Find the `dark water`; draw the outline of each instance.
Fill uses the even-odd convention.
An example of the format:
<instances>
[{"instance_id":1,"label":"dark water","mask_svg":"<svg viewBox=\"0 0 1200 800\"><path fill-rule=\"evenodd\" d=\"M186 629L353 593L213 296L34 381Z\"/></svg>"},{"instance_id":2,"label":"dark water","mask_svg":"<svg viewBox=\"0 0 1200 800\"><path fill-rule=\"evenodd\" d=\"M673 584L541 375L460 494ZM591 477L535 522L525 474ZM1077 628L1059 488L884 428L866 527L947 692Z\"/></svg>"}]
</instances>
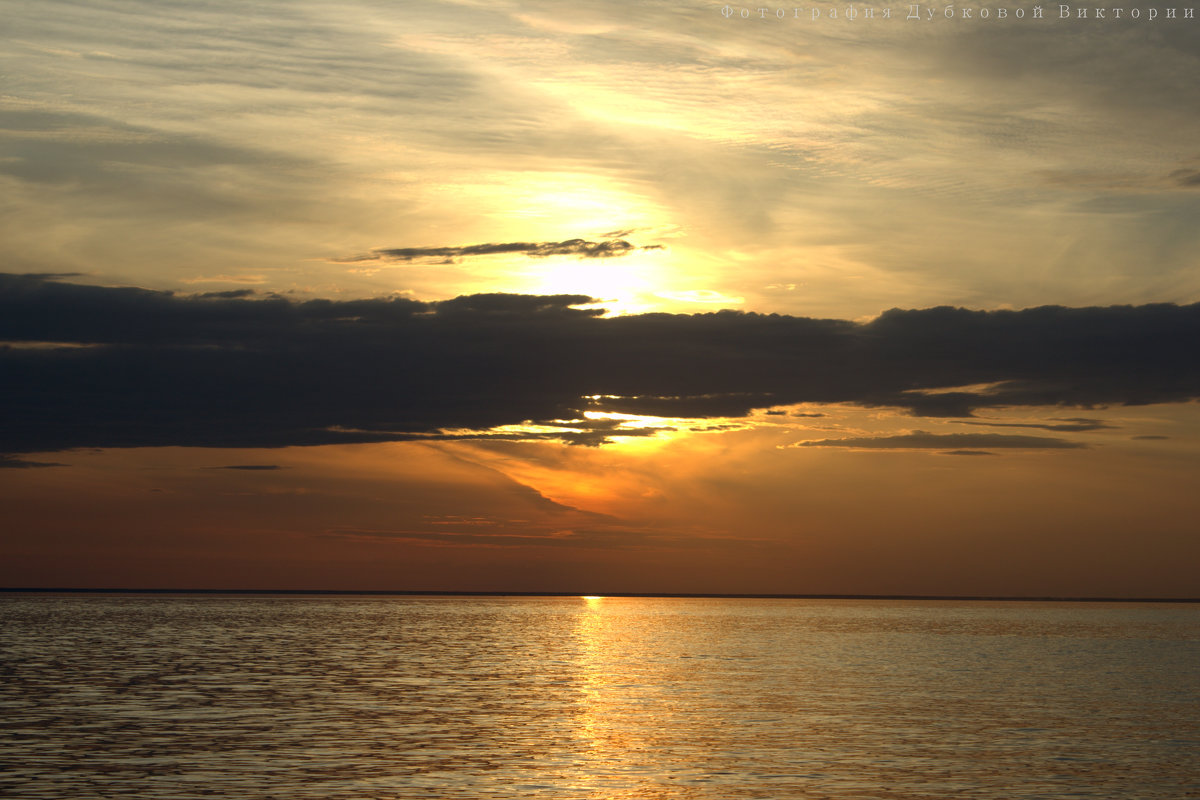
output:
<instances>
[{"instance_id":1,"label":"dark water","mask_svg":"<svg viewBox=\"0 0 1200 800\"><path fill-rule=\"evenodd\" d=\"M1200 606L1176 605L669 599L8 596L0 599L3 655L0 696L0 796L19 798L755 798L1200 798Z\"/></svg>"}]
</instances>

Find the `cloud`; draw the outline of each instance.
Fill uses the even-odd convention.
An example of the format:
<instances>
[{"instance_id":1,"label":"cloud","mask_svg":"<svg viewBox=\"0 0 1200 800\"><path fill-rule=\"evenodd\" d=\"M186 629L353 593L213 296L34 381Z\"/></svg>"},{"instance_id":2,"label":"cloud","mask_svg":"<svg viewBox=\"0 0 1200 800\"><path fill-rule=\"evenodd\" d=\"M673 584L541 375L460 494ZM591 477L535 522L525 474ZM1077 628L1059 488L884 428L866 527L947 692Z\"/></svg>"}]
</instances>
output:
<instances>
[{"instance_id":1,"label":"cloud","mask_svg":"<svg viewBox=\"0 0 1200 800\"><path fill-rule=\"evenodd\" d=\"M40 277L0 274L0 342L56 343L62 346L0 347L0 440L6 453L34 453L85 447L163 446L272 447L450 437L550 438L582 444L600 444L615 435L646 435L652 429L584 416L590 411L696 419L743 416L753 410L803 403L843 403L904 409L912 414L966 418L978 409L1184 402L1200 397L1200 359L1191 343L1200 339L1200 305L1087 308L1042 307L1020 311L893 310L868 323L726 311L691 315L658 313L605 318L586 295L472 295L433 303L395 296L374 299L293 301L279 296L187 296L132 287L114 288L64 283ZM1060 440L992 434L955 434L928 444L941 450L1046 445ZM1099 422L1080 417L1046 422L1048 430L1092 431Z\"/></svg>"},{"instance_id":2,"label":"cloud","mask_svg":"<svg viewBox=\"0 0 1200 800\"><path fill-rule=\"evenodd\" d=\"M795 445L805 447L835 447L877 449L933 449L956 448L952 454L979 454L970 448L1047 449L1071 449L1086 448L1084 444L1056 438L1015 435L991 434L935 434L922 431L916 431L912 433L892 436L834 439L800 442Z\"/></svg>"},{"instance_id":3,"label":"cloud","mask_svg":"<svg viewBox=\"0 0 1200 800\"><path fill-rule=\"evenodd\" d=\"M1169 177L1173 182L1180 186L1189 188L1200 186L1200 170L1194 169L1180 169L1171 173Z\"/></svg>"},{"instance_id":4,"label":"cloud","mask_svg":"<svg viewBox=\"0 0 1200 800\"><path fill-rule=\"evenodd\" d=\"M23 469L40 468L61 467L70 466L67 464L56 462L46 462L29 460L0 454L0 469Z\"/></svg>"},{"instance_id":5,"label":"cloud","mask_svg":"<svg viewBox=\"0 0 1200 800\"><path fill-rule=\"evenodd\" d=\"M236 299L252 297L256 295L257 291L253 289L238 289L232 290L200 293L197 297L201 299Z\"/></svg>"},{"instance_id":6,"label":"cloud","mask_svg":"<svg viewBox=\"0 0 1200 800\"><path fill-rule=\"evenodd\" d=\"M211 469L239 470L250 471L272 471L284 469L283 466L271 464L250 464L246 465L228 465L217 467Z\"/></svg>"},{"instance_id":7,"label":"cloud","mask_svg":"<svg viewBox=\"0 0 1200 800\"><path fill-rule=\"evenodd\" d=\"M1010 423L981 420L956 420L961 424L994 427L1025 428L1062 432L1083 432L1106 429L1111 429L1115 427L1100 420L1085 418L1069 418L1057 422L1041 423Z\"/></svg>"},{"instance_id":8,"label":"cloud","mask_svg":"<svg viewBox=\"0 0 1200 800\"><path fill-rule=\"evenodd\" d=\"M558 242L527 242L493 243L459 246L375 249L370 254L334 260L338 263L353 263L378 260L409 263L455 263L457 259L468 257L513 254L521 254L534 258L541 258L560 255L570 255L589 259L606 258L626 255L637 250L663 249L663 245L636 246L622 238L612 238L595 242L577 238Z\"/></svg>"},{"instance_id":9,"label":"cloud","mask_svg":"<svg viewBox=\"0 0 1200 800\"><path fill-rule=\"evenodd\" d=\"M502 427L492 431L469 431L441 430L431 433L397 433L393 431L349 429L338 426L331 428L332 432L370 436L374 434L386 440L398 441L431 440L447 441L462 440L529 441L550 440L591 447L611 443L613 436L628 437L640 437L651 436L660 431L675 429L668 427L635 427L620 419L598 418L581 418L568 420L544 420L533 423L517 425L515 430L508 430Z\"/></svg>"}]
</instances>

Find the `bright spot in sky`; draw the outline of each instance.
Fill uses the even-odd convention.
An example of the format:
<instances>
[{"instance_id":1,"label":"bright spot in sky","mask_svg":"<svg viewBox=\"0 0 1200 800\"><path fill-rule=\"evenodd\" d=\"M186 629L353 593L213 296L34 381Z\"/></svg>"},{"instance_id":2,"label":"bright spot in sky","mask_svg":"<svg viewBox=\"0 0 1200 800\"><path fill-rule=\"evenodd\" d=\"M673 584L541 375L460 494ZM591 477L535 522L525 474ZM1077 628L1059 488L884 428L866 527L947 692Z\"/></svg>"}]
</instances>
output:
<instances>
[{"instance_id":1,"label":"bright spot in sky","mask_svg":"<svg viewBox=\"0 0 1200 800\"><path fill-rule=\"evenodd\" d=\"M554 258L530 264L526 269L529 292L539 294L583 294L596 298L598 306L605 308L612 314L633 313L650 307L649 303L639 303L638 298L651 296L663 285L664 277L661 265L661 250L616 257L583 259Z\"/></svg>"}]
</instances>

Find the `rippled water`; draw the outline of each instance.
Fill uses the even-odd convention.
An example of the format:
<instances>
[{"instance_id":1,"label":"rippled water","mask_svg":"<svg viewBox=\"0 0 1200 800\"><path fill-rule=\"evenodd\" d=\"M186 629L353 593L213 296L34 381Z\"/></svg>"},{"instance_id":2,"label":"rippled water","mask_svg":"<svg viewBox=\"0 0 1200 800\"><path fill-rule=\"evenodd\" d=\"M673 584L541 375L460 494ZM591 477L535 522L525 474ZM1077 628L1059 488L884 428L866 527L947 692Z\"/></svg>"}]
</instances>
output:
<instances>
[{"instance_id":1,"label":"rippled water","mask_svg":"<svg viewBox=\"0 0 1200 800\"><path fill-rule=\"evenodd\" d=\"M0 690L0 795L21 798L722 798L1200 798L1200 606L1176 605L693 599L35 596L0 597L3 684Z\"/></svg>"}]
</instances>

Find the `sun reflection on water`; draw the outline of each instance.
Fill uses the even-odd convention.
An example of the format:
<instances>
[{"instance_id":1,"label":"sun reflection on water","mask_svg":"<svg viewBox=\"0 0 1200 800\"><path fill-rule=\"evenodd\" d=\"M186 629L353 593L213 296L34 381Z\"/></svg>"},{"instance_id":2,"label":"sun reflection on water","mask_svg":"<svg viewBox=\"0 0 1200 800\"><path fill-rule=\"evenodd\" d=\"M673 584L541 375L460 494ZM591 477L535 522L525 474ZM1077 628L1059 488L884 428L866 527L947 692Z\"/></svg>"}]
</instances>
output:
<instances>
[{"instance_id":1,"label":"sun reflection on water","mask_svg":"<svg viewBox=\"0 0 1200 800\"><path fill-rule=\"evenodd\" d=\"M604 796L619 797L611 781L615 774L622 770L628 745L619 734L619 712L614 691L614 678L617 671L611 639L611 615L606 615L604 596L583 596L584 608L579 612L577 627L581 694L579 715L577 719L576 734L581 745L580 751L588 755L578 766L577 780L597 798Z\"/></svg>"},{"instance_id":2,"label":"sun reflection on water","mask_svg":"<svg viewBox=\"0 0 1200 800\"><path fill-rule=\"evenodd\" d=\"M669 686L658 682L662 677L650 664L659 660L643 650L646 642L639 599L582 596L583 605L578 614L577 628L579 677L581 689L575 735L584 758L576 765L575 781L589 799L598 800L629 800L662 796L662 729L671 727L664 696Z\"/></svg>"}]
</instances>

